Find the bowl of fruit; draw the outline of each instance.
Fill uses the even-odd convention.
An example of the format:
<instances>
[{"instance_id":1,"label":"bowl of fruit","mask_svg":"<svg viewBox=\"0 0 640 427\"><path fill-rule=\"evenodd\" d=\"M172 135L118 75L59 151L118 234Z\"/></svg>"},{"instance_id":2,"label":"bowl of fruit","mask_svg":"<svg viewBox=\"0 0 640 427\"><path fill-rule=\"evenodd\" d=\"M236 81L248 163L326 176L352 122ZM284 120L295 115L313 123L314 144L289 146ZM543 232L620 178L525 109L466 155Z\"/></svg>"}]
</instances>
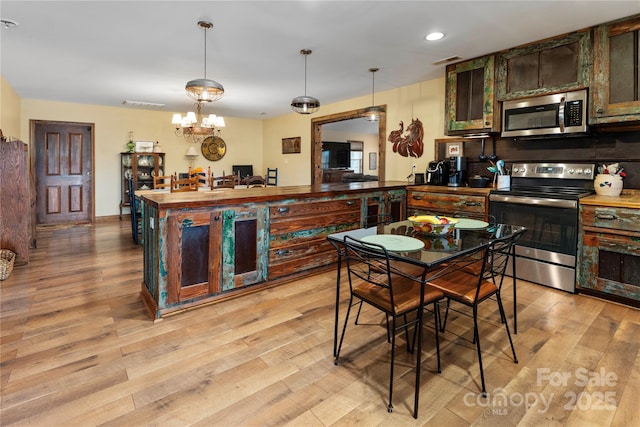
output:
<instances>
[{"instance_id":1,"label":"bowl of fruit","mask_svg":"<svg viewBox=\"0 0 640 427\"><path fill-rule=\"evenodd\" d=\"M422 233L440 235L444 235L450 233L453 229L458 220L454 218L444 216L432 215L418 215L409 217L408 220L412 223L415 230Z\"/></svg>"}]
</instances>

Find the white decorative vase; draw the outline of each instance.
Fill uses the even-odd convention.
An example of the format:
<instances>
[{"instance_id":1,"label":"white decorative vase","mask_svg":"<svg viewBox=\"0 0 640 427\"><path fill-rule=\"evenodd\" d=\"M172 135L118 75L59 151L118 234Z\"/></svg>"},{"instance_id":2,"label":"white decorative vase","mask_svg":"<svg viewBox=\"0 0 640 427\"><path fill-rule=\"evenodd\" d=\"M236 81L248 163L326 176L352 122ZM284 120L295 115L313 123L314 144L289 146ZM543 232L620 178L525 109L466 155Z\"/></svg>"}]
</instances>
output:
<instances>
[{"instance_id":1,"label":"white decorative vase","mask_svg":"<svg viewBox=\"0 0 640 427\"><path fill-rule=\"evenodd\" d=\"M606 196L618 196L621 194L623 187L623 181L620 175L600 174L595 177L594 183L594 187L596 194Z\"/></svg>"}]
</instances>

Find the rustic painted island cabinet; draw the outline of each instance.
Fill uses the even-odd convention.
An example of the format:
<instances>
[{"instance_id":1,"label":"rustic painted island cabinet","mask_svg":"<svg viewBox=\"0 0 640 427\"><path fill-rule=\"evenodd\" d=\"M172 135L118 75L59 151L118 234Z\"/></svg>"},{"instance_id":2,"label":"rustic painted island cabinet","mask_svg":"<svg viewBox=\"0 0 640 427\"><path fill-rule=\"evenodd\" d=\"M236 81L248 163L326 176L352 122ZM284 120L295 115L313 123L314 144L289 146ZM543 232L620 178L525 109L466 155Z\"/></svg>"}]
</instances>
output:
<instances>
[{"instance_id":1,"label":"rustic painted island cabinet","mask_svg":"<svg viewBox=\"0 0 640 427\"><path fill-rule=\"evenodd\" d=\"M158 319L165 315L232 297L315 273L337 261L337 254L326 238L328 234L369 225L386 218L402 219L406 217L406 184L399 182L366 182L360 183L286 187L275 187L170 193L163 191L142 193L144 270L141 291L142 300L153 318Z\"/></svg>"}]
</instances>

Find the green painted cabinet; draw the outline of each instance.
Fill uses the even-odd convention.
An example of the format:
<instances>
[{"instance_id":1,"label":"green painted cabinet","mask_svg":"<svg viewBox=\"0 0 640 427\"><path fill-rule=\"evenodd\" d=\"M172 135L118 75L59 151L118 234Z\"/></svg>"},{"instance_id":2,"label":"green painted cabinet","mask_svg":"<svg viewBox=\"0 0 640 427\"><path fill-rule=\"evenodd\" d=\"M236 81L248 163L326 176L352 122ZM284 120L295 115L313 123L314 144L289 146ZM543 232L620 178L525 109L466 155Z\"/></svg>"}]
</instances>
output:
<instances>
[{"instance_id":1,"label":"green painted cabinet","mask_svg":"<svg viewBox=\"0 0 640 427\"><path fill-rule=\"evenodd\" d=\"M597 26L594 31L594 72L591 90L590 125L640 121L640 14L632 17Z\"/></svg>"},{"instance_id":2,"label":"green painted cabinet","mask_svg":"<svg viewBox=\"0 0 640 427\"><path fill-rule=\"evenodd\" d=\"M591 31L587 29L565 35L544 40L507 50L498 54L497 59L496 95L498 102L510 99L585 88L589 86L592 69L592 58Z\"/></svg>"},{"instance_id":3,"label":"green painted cabinet","mask_svg":"<svg viewBox=\"0 0 640 427\"><path fill-rule=\"evenodd\" d=\"M576 287L579 292L590 294L640 307L640 209L618 208L580 205L580 241L578 255L576 277Z\"/></svg>"},{"instance_id":4,"label":"green painted cabinet","mask_svg":"<svg viewBox=\"0 0 640 427\"><path fill-rule=\"evenodd\" d=\"M495 56L491 55L447 66L446 73L445 104L445 135L457 135L469 133L496 132L500 130L499 110L495 103L494 90Z\"/></svg>"}]
</instances>

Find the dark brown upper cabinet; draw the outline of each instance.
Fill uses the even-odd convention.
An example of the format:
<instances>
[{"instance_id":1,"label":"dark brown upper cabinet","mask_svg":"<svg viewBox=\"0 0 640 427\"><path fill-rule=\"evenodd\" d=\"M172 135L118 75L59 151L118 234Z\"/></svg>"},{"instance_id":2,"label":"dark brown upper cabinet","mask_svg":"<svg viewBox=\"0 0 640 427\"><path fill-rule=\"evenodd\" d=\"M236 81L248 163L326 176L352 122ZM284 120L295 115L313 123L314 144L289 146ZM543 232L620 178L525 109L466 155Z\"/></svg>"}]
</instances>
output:
<instances>
[{"instance_id":1,"label":"dark brown upper cabinet","mask_svg":"<svg viewBox=\"0 0 640 427\"><path fill-rule=\"evenodd\" d=\"M576 32L548 39L505 51L498 54L498 59L496 85L496 96L498 101L583 88L588 87L590 82L592 58L590 29Z\"/></svg>"},{"instance_id":2,"label":"dark brown upper cabinet","mask_svg":"<svg viewBox=\"0 0 640 427\"><path fill-rule=\"evenodd\" d=\"M494 116L495 112L499 111L496 107L494 94L495 70L495 56L491 55L447 66L446 73L445 118L445 135L455 135L484 132L499 132L500 120Z\"/></svg>"},{"instance_id":3,"label":"dark brown upper cabinet","mask_svg":"<svg viewBox=\"0 0 640 427\"><path fill-rule=\"evenodd\" d=\"M640 14L627 18L598 26L594 31L594 70L591 88L590 124L595 125L602 124L632 122L640 121Z\"/></svg>"}]
</instances>

